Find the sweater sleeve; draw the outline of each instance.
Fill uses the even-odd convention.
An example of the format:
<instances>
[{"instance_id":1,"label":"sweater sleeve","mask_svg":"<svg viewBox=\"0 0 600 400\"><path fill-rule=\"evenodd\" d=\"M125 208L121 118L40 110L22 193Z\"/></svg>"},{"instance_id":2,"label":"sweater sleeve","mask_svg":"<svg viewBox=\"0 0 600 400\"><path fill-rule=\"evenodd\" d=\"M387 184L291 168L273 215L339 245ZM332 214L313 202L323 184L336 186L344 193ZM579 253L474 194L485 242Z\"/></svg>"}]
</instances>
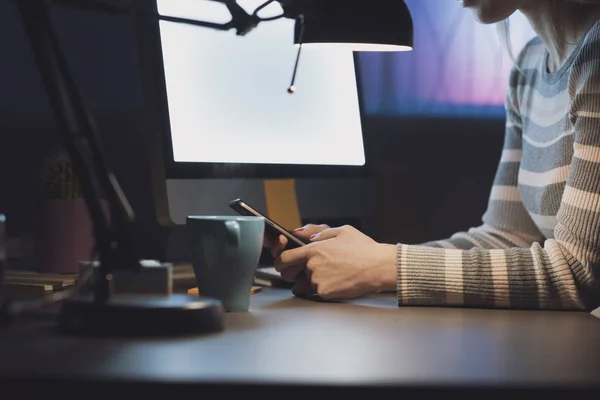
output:
<instances>
[{"instance_id":1,"label":"sweater sleeve","mask_svg":"<svg viewBox=\"0 0 600 400\"><path fill-rule=\"evenodd\" d=\"M539 244L530 218L526 216L514 182L518 168L519 150L516 140L520 124L512 108L507 108L507 138L497 177L490 198L490 206L484 217L484 226L469 239L476 245L478 234L490 235L489 226L497 233L494 237L514 238L514 234L532 243L526 247L500 246L496 249L488 249L484 246L473 246L466 250L458 248L441 248L399 244L397 255L397 289L399 305L443 305L512 308L553 309L594 309L600 305L600 65L597 54L587 57L587 61L572 73L569 89L572 101L569 114L574 130L574 151L554 230L554 238ZM589 52L597 52L591 45Z\"/></svg>"}]
</instances>

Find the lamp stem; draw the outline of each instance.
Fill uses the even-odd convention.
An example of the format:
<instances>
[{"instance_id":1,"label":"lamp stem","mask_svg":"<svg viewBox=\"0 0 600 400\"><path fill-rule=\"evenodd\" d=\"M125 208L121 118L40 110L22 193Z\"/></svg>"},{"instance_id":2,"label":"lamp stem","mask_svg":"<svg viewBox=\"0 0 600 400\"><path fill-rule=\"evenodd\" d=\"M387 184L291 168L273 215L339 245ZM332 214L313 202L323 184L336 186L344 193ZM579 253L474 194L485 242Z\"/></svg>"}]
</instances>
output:
<instances>
[{"instance_id":1,"label":"lamp stem","mask_svg":"<svg viewBox=\"0 0 600 400\"><path fill-rule=\"evenodd\" d=\"M288 89L288 93L293 94L295 91L295 83L298 67L302 49L303 45L304 27L304 17L305 16L301 15L298 17L300 20L301 26L299 38L299 46L297 55L293 72L292 80L289 88Z\"/></svg>"}]
</instances>

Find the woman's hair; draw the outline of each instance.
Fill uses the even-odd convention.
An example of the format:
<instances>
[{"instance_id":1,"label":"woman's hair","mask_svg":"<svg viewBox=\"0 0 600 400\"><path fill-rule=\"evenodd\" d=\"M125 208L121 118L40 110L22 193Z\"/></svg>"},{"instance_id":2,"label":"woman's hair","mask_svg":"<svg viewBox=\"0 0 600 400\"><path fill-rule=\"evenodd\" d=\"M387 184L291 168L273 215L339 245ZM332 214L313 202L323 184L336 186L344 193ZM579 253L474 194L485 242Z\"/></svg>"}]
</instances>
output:
<instances>
[{"instance_id":1,"label":"woman's hair","mask_svg":"<svg viewBox=\"0 0 600 400\"><path fill-rule=\"evenodd\" d=\"M512 45L511 41L510 30L510 26L509 19L505 19L505 20L496 24L498 32L507 51L514 64L516 59ZM554 0L557 1L563 1L568 4L583 6L596 6L600 7L600 0Z\"/></svg>"},{"instance_id":2,"label":"woman's hair","mask_svg":"<svg viewBox=\"0 0 600 400\"><path fill-rule=\"evenodd\" d=\"M515 57L513 48L511 40L510 29L510 22L508 18L502 21L497 23L496 25L498 32L500 38L506 50L510 56L513 62L515 62Z\"/></svg>"}]
</instances>

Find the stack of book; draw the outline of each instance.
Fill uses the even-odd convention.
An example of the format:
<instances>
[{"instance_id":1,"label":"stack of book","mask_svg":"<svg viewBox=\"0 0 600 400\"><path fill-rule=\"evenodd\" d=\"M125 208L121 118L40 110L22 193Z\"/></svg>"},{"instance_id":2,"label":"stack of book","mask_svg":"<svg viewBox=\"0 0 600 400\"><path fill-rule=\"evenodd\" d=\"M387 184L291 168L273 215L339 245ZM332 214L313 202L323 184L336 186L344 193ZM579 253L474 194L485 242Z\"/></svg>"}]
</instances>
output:
<instances>
[{"instance_id":1,"label":"stack of book","mask_svg":"<svg viewBox=\"0 0 600 400\"><path fill-rule=\"evenodd\" d=\"M5 273L4 288L6 298L14 300L37 298L72 286L77 282L78 275L76 274L41 273L28 271L14 270L9 269Z\"/></svg>"}]
</instances>

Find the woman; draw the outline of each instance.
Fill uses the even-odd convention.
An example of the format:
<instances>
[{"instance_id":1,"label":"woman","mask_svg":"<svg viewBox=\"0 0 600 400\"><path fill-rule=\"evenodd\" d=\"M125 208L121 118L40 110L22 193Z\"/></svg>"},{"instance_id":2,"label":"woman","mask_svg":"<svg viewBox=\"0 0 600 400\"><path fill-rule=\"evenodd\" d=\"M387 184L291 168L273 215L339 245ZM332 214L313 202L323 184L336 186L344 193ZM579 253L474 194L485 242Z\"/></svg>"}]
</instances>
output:
<instances>
[{"instance_id":1,"label":"woman","mask_svg":"<svg viewBox=\"0 0 600 400\"><path fill-rule=\"evenodd\" d=\"M277 244L266 243L276 258L276 266L285 278L296 282L293 291L299 295L315 291L325 299L352 299L378 291L398 291L398 305L440 305L550 309L595 309L600 303L600 0L463 0L463 7L472 9L481 23L501 23L518 9L525 15L538 35L524 49L515 61L506 102L507 121L504 148L482 226L454 235L449 239L417 245L394 245L378 243L351 227L332 228L310 225L294 231L298 235L313 242L304 248L283 251L287 241L281 236Z\"/></svg>"}]
</instances>

